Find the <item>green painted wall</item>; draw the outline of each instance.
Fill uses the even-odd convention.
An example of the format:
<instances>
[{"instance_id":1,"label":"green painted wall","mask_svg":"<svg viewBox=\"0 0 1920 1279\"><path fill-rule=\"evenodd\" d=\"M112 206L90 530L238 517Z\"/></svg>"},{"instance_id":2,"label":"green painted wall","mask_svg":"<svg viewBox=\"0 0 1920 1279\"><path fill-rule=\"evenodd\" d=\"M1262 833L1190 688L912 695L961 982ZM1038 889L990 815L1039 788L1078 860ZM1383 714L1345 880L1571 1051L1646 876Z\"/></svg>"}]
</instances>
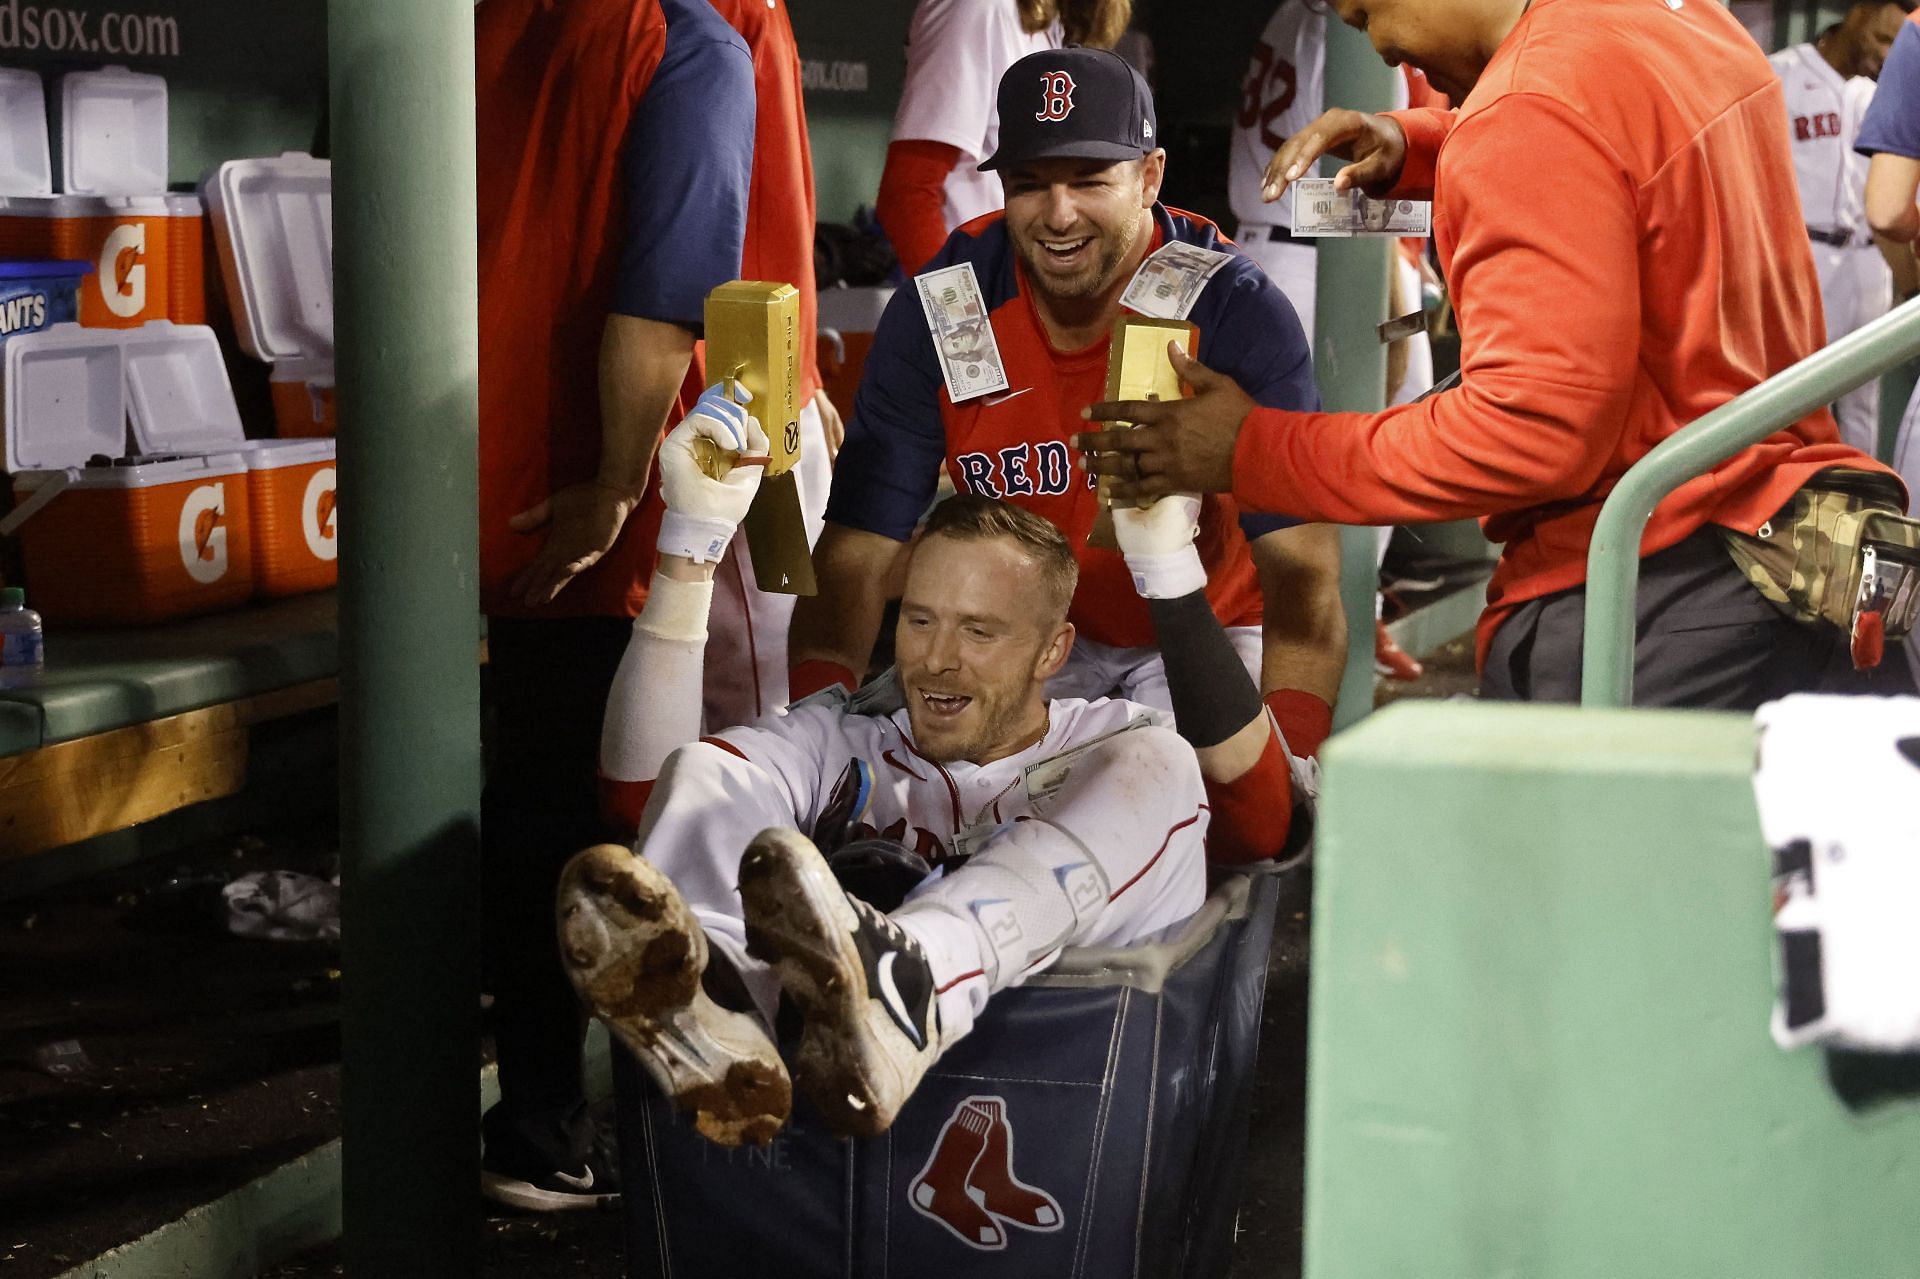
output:
<instances>
[{"instance_id":1,"label":"green painted wall","mask_svg":"<svg viewBox=\"0 0 1920 1279\"><path fill-rule=\"evenodd\" d=\"M1890 1279L1920 1274L1920 1106L1854 1116L1828 1090L1819 1052L1782 1053L1770 1041L1770 868L1751 798L1754 736L1747 717L1677 712L1582 712L1570 708L1400 703L1330 743L1315 884L1306 1245L1307 1279Z\"/></svg>"},{"instance_id":2,"label":"green painted wall","mask_svg":"<svg viewBox=\"0 0 1920 1279\"><path fill-rule=\"evenodd\" d=\"M169 79L169 183L177 188L195 185L209 169L224 159L309 149L319 123L326 82L326 0L63 0L58 4L26 0L0 0L0 65L35 69L46 76L51 91L60 72L118 64Z\"/></svg>"}]
</instances>

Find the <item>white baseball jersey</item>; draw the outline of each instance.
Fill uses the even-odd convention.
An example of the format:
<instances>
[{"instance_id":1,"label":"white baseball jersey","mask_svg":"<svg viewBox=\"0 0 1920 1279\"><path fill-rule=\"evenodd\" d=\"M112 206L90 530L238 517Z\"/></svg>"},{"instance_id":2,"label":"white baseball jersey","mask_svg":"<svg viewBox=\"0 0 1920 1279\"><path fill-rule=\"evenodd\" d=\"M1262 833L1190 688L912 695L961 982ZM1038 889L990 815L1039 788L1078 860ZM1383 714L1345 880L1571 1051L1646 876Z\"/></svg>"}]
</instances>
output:
<instances>
[{"instance_id":1,"label":"white baseball jersey","mask_svg":"<svg viewBox=\"0 0 1920 1279\"><path fill-rule=\"evenodd\" d=\"M1287 199L1268 205L1260 198L1265 170L1281 143L1322 113L1326 22L1331 8L1321 0L1282 0L1264 29L1247 68L1230 143L1229 196L1233 212L1240 221L1291 227Z\"/></svg>"},{"instance_id":2,"label":"white baseball jersey","mask_svg":"<svg viewBox=\"0 0 1920 1279\"><path fill-rule=\"evenodd\" d=\"M1770 61L1781 80L1789 117L1790 139L1805 224L1821 231L1845 230L1865 240L1864 190L1868 160L1853 149L1875 85L1865 77L1842 78L1809 42L1772 54Z\"/></svg>"},{"instance_id":3,"label":"white baseball jersey","mask_svg":"<svg viewBox=\"0 0 1920 1279\"><path fill-rule=\"evenodd\" d=\"M712 941L727 952L764 1009L773 1006L772 975L748 957L737 882L740 857L751 837L770 826L795 827L831 849L845 839L885 837L918 851L941 872L914 892L922 923L929 906L959 921L995 903L1030 922L1063 916L1062 885L1033 867L1078 868L1080 885L1098 883L1091 902L1081 893L1061 945L1127 945L1157 937L1198 910L1205 896L1205 837L1210 809L1193 749L1169 729L1133 721L1153 711L1125 700L1050 701L1048 729L1039 743L984 765L935 762L916 750L905 710L881 718L849 713L835 706L804 704L754 727L729 729L672 753L655 785L638 841L639 851L671 878ZM1058 954L1022 955L987 978L975 947L942 944L936 934L921 934L941 990L942 1016L950 1032L967 1026L992 990L1016 984ZM1025 887L1009 888L1008 865Z\"/></svg>"},{"instance_id":4,"label":"white baseball jersey","mask_svg":"<svg viewBox=\"0 0 1920 1279\"><path fill-rule=\"evenodd\" d=\"M976 166L995 152L998 140L996 97L1001 76L1012 63L1033 52L1060 47L1062 34L1057 23L1037 35L1023 30L1015 0L920 0L912 17L908 36L906 77L891 136L893 141L924 140L954 146L963 158L946 179L944 213L947 230L1004 206L1003 192L998 173L978 171Z\"/></svg>"},{"instance_id":5,"label":"white baseball jersey","mask_svg":"<svg viewBox=\"0 0 1920 1279\"><path fill-rule=\"evenodd\" d=\"M1891 303L1891 273L1871 239L1864 212L1864 191L1869 160L1853 149L1875 87L1866 77L1842 78L1811 44L1800 44L1771 56L1770 61L1781 80L1787 106L1790 141L1804 221L1809 228L1825 233L1844 232L1850 240L1842 245L1813 240L1811 247L1819 277L1829 343L1884 314ZM1833 407L1845 442L1874 454L1879 432L1879 381L1875 379L1841 397Z\"/></svg>"}]
</instances>

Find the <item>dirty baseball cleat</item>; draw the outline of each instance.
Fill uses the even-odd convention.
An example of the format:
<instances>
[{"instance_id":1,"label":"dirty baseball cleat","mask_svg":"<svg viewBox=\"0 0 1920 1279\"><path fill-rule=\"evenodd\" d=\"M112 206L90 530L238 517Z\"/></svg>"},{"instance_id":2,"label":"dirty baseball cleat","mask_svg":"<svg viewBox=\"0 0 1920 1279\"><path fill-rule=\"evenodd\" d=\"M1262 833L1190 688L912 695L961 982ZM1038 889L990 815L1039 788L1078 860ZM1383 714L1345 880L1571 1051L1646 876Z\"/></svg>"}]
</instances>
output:
<instances>
[{"instance_id":1,"label":"dirty baseball cleat","mask_svg":"<svg viewBox=\"0 0 1920 1279\"><path fill-rule=\"evenodd\" d=\"M562 872L557 899L557 925L562 963L584 1003L635 1056L667 1096L694 1116L694 1127L704 1136L721 1145L766 1144L786 1122L791 1103L791 1084L785 1067L759 1019L741 999L736 1009L716 1001L711 991L723 985L707 972L710 954L706 935L669 879L651 864L620 845L598 845L575 855ZM716 953L712 963L732 968Z\"/></svg>"},{"instance_id":2,"label":"dirty baseball cleat","mask_svg":"<svg viewBox=\"0 0 1920 1279\"><path fill-rule=\"evenodd\" d=\"M796 830L771 828L753 839L740 864L740 886L750 954L774 964L783 988L800 1009L805 1023L794 1070L801 1086L837 1135L874 1136L886 1130L940 1051L936 993L930 966L919 944L885 914L843 891L814 845Z\"/></svg>"}]
</instances>

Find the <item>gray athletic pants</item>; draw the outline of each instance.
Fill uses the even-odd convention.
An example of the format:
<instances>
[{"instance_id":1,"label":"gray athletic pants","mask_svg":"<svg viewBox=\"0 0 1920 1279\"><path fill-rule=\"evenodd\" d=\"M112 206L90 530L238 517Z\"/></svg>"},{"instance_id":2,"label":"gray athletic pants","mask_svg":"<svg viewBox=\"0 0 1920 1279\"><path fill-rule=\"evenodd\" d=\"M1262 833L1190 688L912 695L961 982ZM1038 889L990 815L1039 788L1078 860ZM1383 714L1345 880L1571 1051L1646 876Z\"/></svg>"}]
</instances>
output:
<instances>
[{"instance_id":1,"label":"gray athletic pants","mask_svg":"<svg viewBox=\"0 0 1920 1279\"><path fill-rule=\"evenodd\" d=\"M1751 710L1763 702L1797 691L1907 691L1895 645L1890 645L1885 679L1854 674L1843 637L1831 626L1806 624L1784 617L1737 569L1718 535L1710 526L1642 560L1637 593L1634 705ZM1586 593L1583 585L1523 603L1496 631L1482 676L1481 695L1490 700L1578 702Z\"/></svg>"}]
</instances>

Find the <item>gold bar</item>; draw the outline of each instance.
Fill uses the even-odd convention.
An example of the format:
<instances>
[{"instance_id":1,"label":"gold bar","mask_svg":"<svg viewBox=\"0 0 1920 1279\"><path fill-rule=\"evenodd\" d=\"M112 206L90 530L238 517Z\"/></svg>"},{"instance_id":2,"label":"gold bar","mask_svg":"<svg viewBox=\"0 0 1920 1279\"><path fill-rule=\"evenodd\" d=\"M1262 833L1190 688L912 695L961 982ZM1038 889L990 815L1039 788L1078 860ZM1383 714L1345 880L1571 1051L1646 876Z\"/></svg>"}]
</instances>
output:
<instances>
[{"instance_id":1,"label":"gold bar","mask_svg":"<svg viewBox=\"0 0 1920 1279\"><path fill-rule=\"evenodd\" d=\"M801 360L798 292L791 284L761 281L733 281L714 288L705 303L706 372L709 384L732 377L752 394L749 410L769 436L770 458L765 474L769 478L786 474L798 461L800 452L799 403L798 398Z\"/></svg>"},{"instance_id":2,"label":"gold bar","mask_svg":"<svg viewBox=\"0 0 1920 1279\"><path fill-rule=\"evenodd\" d=\"M1184 353L1192 354L1195 329L1184 321L1123 314L1116 322L1111 335L1105 394L1107 401L1179 399L1185 391L1167 352L1169 340L1177 342ZM1107 549L1119 549L1109 512L1111 477L1102 475L1098 480L1099 513L1089 536L1090 545ZM1115 422L1109 427L1124 427L1132 424Z\"/></svg>"}]
</instances>

